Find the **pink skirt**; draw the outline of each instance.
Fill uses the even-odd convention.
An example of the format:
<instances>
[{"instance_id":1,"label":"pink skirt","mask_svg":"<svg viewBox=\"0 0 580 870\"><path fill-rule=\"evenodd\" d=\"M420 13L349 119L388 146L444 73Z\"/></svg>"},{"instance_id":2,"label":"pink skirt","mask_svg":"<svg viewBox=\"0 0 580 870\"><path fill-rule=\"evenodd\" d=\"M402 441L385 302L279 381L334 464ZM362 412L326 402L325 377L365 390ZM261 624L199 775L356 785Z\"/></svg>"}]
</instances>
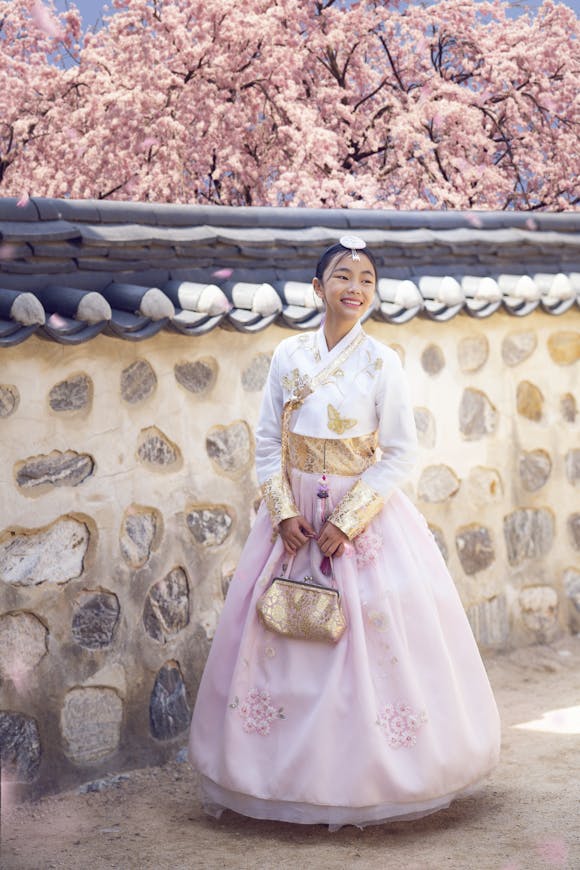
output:
<instances>
[{"instance_id":1,"label":"pink skirt","mask_svg":"<svg viewBox=\"0 0 580 870\"><path fill-rule=\"evenodd\" d=\"M256 601L286 560L279 537L272 544L272 525L263 503L244 549L228 594L199 689L190 732L190 762L200 771L205 811L218 816L225 807L249 817L310 824L326 823L333 829L348 824L362 826L393 820L417 818L447 806L456 798L470 793L499 761L500 721L491 688L459 596L425 519L404 494L396 489L380 513L344 556L334 560L334 574L349 627L337 645L284 638L263 628L256 615ZM296 501L304 516L318 528L321 502L316 495L319 476L293 470L292 485ZM319 571L321 555L315 543L303 547L292 566L291 576L301 580L306 573L328 584ZM329 510L353 484L354 479L329 475Z\"/></svg>"}]
</instances>

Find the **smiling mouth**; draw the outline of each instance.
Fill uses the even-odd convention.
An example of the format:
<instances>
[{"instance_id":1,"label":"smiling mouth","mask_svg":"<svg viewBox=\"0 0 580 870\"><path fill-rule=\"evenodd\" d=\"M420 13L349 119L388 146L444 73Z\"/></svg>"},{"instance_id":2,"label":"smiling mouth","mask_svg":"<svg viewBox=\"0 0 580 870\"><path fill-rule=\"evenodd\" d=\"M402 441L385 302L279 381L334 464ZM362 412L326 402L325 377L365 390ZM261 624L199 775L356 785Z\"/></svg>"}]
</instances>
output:
<instances>
[{"instance_id":1,"label":"smiling mouth","mask_svg":"<svg viewBox=\"0 0 580 870\"><path fill-rule=\"evenodd\" d=\"M360 300L356 300L351 298L343 298L342 300L341 298L341 303L346 305L350 307L359 307L363 304Z\"/></svg>"}]
</instances>

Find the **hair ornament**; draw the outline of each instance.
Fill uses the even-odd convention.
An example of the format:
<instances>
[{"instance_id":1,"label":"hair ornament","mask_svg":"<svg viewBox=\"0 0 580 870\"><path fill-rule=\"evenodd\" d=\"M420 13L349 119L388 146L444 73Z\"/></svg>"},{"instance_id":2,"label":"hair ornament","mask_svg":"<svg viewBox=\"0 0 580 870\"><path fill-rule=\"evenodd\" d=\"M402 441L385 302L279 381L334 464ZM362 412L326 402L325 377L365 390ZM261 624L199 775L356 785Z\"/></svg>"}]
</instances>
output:
<instances>
[{"instance_id":1,"label":"hair ornament","mask_svg":"<svg viewBox=\"0 0 580 870\"><path fill-rule=\"evenodd\" d=\"M359 261L360 257L358 251L366 248L366 242L358 236L342 236L339 241L344 248L350 249L351 253L351 257L353 261Z\"/></svg>"}]
</instances>

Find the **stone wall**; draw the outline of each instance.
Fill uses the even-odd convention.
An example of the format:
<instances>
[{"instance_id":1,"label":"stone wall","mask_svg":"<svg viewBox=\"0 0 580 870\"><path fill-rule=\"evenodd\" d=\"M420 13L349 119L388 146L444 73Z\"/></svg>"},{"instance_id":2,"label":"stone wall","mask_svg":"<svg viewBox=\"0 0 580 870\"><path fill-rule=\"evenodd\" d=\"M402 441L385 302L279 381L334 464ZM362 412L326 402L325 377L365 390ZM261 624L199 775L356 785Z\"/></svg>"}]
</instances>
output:
<instances>
[{"instance_id":1,"label":"stone wall","mask_svg":"<svg viewBox=\"0 0 580 870\"><path fill-rule=\"evenodd\" d=\"M98 777L112 770L166 760L184 743L199 679L231 576L260 499L253 468L253 431L272 350L288 332L274 326L255 336L217 330L195 340L167 332L137 345L103 337L72 348L35 339L0 353L0 412L2 491L0 514L0 732L5 776L18 782L17 791L32 795ZM500 313L485 322L460 316L445 324L416 318L403 327L367 322L367 331L399 351L410 379L421 445L420 462L405 489L425 515L455 579L479 644L499 648L550 640L565 630L580 631L580 498L579 396L580 312L573 310L560 319L536 312L520 320Z\"/></svg>"}]
</instances>

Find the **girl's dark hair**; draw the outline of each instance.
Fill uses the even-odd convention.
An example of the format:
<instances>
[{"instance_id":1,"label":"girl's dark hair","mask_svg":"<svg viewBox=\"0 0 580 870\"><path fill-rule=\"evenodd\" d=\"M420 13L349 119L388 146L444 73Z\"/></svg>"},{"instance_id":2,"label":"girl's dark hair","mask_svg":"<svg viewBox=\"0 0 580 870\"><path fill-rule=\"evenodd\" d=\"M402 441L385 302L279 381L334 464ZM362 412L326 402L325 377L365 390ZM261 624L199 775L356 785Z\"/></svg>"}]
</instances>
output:
<instances>
[{"instance_id":1,"label":"girl's dark hair","mask_svg":"<svg viewBox=\"0 0 580 870\"><path fill-rule=\"evenodd\" d=\"M336 243L330 247L323 253L318 262L316 268L315 275L321 282L325 271L330 262L339 254L343 254L351 250L340 243ZM359 251L369 259L373 267L375 275L375 280L378 284L378 270L376 261L373 254L367 247Z\"/></svg>"}]
</instances>

